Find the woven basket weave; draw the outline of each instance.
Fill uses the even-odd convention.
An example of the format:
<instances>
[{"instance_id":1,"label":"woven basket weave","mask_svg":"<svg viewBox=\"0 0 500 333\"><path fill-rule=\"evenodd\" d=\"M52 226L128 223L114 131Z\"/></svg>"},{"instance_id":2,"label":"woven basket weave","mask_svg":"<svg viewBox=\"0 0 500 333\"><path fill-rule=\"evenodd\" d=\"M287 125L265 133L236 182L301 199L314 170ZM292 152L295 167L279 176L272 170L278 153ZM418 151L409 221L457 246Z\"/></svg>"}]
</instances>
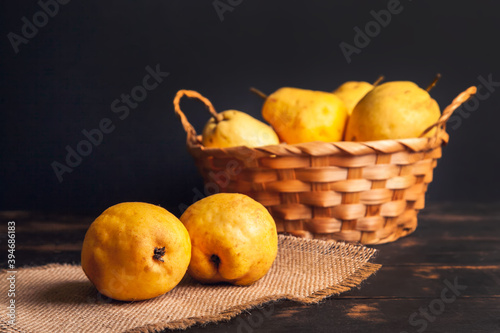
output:
<instances>
[{"instance_id":1,"label":"woven basket weave","mask_svg":"<svg viewBox=\"0 0 500 333\"><path fill-rule=\"evenodd\" d=\"M202 145L200 137L179 107L181 96L196 98L202 101L213 115L217 115L210 101L194 91L180 90L174 100L175 112L179 117L187 134L187 147L204 179L206 193L235 192L246 194L263 204L274 217L278 231L301 237L359 242L363 244L379 244L394 241L414 231L417 226L417 213L424 208L426 190L433 177L433 171L441 154L441 147L447 143L449 137L445 129L447 121L455 109L476 92L476 87L471 87L455 98L451 104L445 108L438 122L425 131L436 128L435 136L395 140L385 140L365 142L311 142L291 145L283 144L251 148L242 146L227 148L207 148Z\"/></svg>"}]
</instances>

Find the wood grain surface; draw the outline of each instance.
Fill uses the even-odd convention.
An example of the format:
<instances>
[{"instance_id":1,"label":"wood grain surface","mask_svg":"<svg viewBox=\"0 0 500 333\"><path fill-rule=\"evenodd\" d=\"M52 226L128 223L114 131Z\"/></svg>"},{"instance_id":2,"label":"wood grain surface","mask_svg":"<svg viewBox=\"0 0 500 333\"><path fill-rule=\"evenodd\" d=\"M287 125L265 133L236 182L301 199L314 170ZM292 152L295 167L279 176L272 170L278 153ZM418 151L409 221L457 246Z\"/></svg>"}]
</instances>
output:
<instances>
[{"instance_id":1,"label":"wood grain surface","mask_svg":"<svg viewBox=\"0 0 500 333\"><path fill-rule=\"evenodd\" d=\"M341 295L329 298L316 305L303 305L288 301L281 301L253 309L227 322L191 327L187 332L379 332L500 332L500 204L451 203L447 204L431 204L419 214L419 224L417 230L411 235L389 244L372 246L380 251L374 262L384 265L378 272L357 288ZM8 221L16 221L16 263L17 267L39 265L56 262L63 263L79 263L81 246L86 230L95 217L16 211L0 212L2 252L6 254L6 235ZM2 255L0 259L1 267L5 269L7 262L6 255Z\"/></svg>"}]
</instances>

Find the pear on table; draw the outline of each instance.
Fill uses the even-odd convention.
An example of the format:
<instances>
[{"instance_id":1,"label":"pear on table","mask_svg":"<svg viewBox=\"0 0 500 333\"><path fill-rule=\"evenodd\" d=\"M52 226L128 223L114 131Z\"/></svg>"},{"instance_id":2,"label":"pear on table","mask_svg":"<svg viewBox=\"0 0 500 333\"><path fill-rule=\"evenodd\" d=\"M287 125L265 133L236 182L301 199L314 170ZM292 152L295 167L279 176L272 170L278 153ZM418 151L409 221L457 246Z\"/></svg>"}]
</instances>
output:
<instances>
[{"instance_id":1,"label":"pear on table","mask_svg":"<svg viewBox=\"0 0 500 333\"><path fill-rule=\"evenodd\" d=\"M191 205L180 217L190 236L192 246L191 259L188 269L188 274L193 278L202 283L215 283L224 282L244 286L252 284L265 276L271 267L277 255L278 249L278 239L275 221L267 209L260 203L246 195L238 193L217 193L204 198Z\"/></svg>"}]
</instances>

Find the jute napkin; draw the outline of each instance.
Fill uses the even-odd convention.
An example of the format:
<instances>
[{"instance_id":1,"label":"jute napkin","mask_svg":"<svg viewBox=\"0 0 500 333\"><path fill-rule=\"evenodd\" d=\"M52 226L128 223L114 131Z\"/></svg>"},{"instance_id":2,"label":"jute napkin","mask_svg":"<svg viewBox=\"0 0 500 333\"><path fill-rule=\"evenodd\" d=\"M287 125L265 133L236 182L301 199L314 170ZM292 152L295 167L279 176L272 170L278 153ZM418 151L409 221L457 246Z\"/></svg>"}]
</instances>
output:
<instances>
[{"instance_id":1,"label":"jute napkin","mask_svg":"<svg viewBox=\"0 0 500 333\"><path fill-rule=\"evenodd\" d=\"M15 325L9 324L9 313L6 305L12 298L7 297L10 285L7 279L11 274L4 270L0 275L0 293L4 299L0 317L0 328L3 332L153 332L168 328L173 329L186 328L195 324L221 321L230 319L245 310L264 303L280 299L287 299L305 303L317 303L326 297L344 292L356 286L380 268L378 264L368 263L377 250L360 246L316 240L310 240L280 235L278 256L273 266L266 276L253 285L246 287L226 285L202 285L186 276L176 288L164 295L151 300L136 302L121 302L108 299L98 293L85 276L80 266L55 264L37 267L19 269L15 275Z\"/></svg>"}]
</instances>

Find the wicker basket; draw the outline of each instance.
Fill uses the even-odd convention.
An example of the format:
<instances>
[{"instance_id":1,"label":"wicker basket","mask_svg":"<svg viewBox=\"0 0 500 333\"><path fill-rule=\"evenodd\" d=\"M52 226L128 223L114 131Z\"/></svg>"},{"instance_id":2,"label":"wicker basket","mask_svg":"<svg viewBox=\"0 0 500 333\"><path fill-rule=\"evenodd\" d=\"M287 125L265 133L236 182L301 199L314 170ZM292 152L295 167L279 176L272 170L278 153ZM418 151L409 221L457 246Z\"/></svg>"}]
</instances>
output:
<instances>
[{"instance_id":1,"label":"wicker basket","mask_svg":"<svg viewBox=\"0 0 500 333\"><path fill-rule=\"evenodd\" d=\"M175 110L187 134L187 147L205 181L205 193L234 192L246 194L263 204L274 217L278 231L302 237L360 242L364 244L379 244L394 241L414 231L417 226L417 213L424 208L426 190L433 177L433 171L441 154L441 147L449 141L445 128L446 122L456 108L476 92L476 87L471 87L458 96L453 101L443 112L438 122L428 129L437 128L433 137L425 137L395 140L387 140L364 142L312 142L290 145L284 144L259 147L205 148L195 130L179 107L180 97L185 96L201 100L213 115L217 115L210 101L194 91L180 90L174 100Z\"/></svg>"}]
</instances>

